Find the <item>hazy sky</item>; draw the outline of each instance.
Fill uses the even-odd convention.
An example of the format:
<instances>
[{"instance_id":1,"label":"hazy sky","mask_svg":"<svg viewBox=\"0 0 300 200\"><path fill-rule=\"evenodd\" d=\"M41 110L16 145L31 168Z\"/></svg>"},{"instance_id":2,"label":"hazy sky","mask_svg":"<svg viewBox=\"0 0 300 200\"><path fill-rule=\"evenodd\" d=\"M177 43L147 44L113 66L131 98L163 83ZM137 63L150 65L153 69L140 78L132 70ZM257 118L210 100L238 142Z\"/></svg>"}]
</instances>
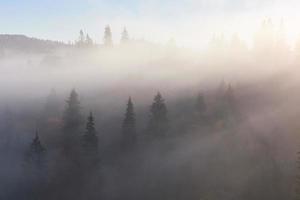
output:
<instances>
[{"instance_id":1,"label":"hazy sky","mask_svg":"<svg viewBox=\"0 0 300 200\"><path fill-rule=\"evenodd\" d=\"M43 38L67 41L76 39L80 29L82 29L90 34L97 42L101 42L105 24L110 24L112 28L115 41L119 41L121 29L125 26L128 28L130 35L136 38L142 38L157 42L167 42L170 38L174 38L179 45L192 46L200 45L209 40L212 34L217 33L223 33L229 35L236 32L240 33L241 37L248 40L252 37L253 33L260 23L262 19L268 17L272 18L275 24L279 24L281 19L285 21L287 28L289 40L295 39L300 32L298 27L300 23L296 21L300 14L297 14L300 4L298 0L182 0L69 0L0 0L0 33L23 34L36 37Z\"/></svg>"}]
</instances>

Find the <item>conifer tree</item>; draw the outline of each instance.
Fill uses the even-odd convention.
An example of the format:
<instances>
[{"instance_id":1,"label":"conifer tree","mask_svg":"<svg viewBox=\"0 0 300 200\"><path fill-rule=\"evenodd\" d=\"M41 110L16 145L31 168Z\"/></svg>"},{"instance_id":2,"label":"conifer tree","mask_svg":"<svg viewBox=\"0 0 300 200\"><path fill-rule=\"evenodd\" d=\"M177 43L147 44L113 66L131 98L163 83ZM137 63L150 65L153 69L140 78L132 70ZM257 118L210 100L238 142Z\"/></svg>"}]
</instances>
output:
<instances>
[{"instance_id":1,"label":"conifer tree","mask_svg":"<svg viewBox=\"0 0 300 200\"><path fill-rule=\"evenodd\" d=\"M44 146L42 144L39 137L38 133L36 131L36 134L27 151L25 157L24 173L24 177L26 177L27 184L24 189L25 189L23 196L23 198L28 199L41 199L43 193L43 189L45 189L46 179L47 175L46 168L46 150Z\"/></svg>"},{"instance_id":2,"label":"conifer tree","mask_svg":"<svg viewBox=\"0 0 300 200\"><path fill-rule=\"evenodd\" d=\"M162 137L166 136L169 126L167 114L167 108L165 104L165 100L164 100L159 92L158 93L155 97L154 100L150 108L150 118L148 126L148 132L154 136L152 137Z\"/></svg>"},{"instance_id":3,"label":"conifer tree","mask_svg":"<svg viewBox=\"0 0 300 200\"><path fill-rule=\"evenodd\" d=\"M90 114L87 119L85 135L84 133L83 138L83 147L85 156L92 158L96 158L94 157L97 156L98 150L98 138L96 134L95 124L94 119L92 112L90 112Z\"/></svg>"},{"instance_id":4,"label":"conifer tree","mask_svg":"<svg viewBox=\"0 0 300 200\"><path fill-rule=\"evenodd\" d=\"M136 132L136 122L134 108L131 98L129 98L127 105L125 116L122 126L122 145L124 148L128 148L133 147L136 143L137 139Z\"/></svg>"},{"instance_id":5,"label":"conifer tree","mask_svg":"<svg viewBox=\"0 0 300 200\"><path fill-rule=\"evenodd\" d=\"M127 30L125 27L122 33L121 42L123 44L124 44L128 43L129 39L129 35Z\"/></svg>"},{"instance_id":6,"label":"conifer tree","mask_svg":"<svg viewBox=\"0 0 300 200\"><path fill-rule=\"evenodd\" d=\"M79 37L77 43L78 46L81 47L85 44L85 38L83 30L80 30L79 35Z\"/></svg>"},{"instance_id":7,"label":"conifer tree","mask_svg":"<svg viewBox=\"0 0 300 200\"><path fill-rule=\"evenodd\" d=\"M92 46L93 45L93 41L89 35L88 33L86 36L86 41L85 42L87 46Z\"/></svg>"},{"instance_id":8,"label":"conifer tree","mask_svg":"<svg viewBox=\"0 0 300 200\"><path fill-rule=\"evenodd\" d=\"M63 134L63 146L65 150L69 151L72 149L76 148L75 144L76 146L77 137L79 137L79 134L82 123L82 117L80 111L80 104L77 92L73 89L70 94L69 98L66 102L66 106L63 117L63 128L62 126Z\"/></svg>"},{"instance_id":9,"label":"conifer tree","mask_svg":"<svg viewBox=\"0 0 300 200\"><path fill-rule=\"evenodd\" d=\"M111 30L109 25L108 24L105 28L104 37L104 46L108 47L112 46L112 35Z\"/></svg>"},{"instance_id":10,"label":"conifer tree","mask_svg":"<svg viewBox=\"0 0 300 200\"><path fill-rule=\"evenodd\" d=\"M44 147L41 143L38 133L36 133L35 137L32 142L29 148L28 154L27 158L29 163L34 167L36 168L40 168L43 167L45 160L45 151L46 151Z\"/></svg>"}]
</instances>

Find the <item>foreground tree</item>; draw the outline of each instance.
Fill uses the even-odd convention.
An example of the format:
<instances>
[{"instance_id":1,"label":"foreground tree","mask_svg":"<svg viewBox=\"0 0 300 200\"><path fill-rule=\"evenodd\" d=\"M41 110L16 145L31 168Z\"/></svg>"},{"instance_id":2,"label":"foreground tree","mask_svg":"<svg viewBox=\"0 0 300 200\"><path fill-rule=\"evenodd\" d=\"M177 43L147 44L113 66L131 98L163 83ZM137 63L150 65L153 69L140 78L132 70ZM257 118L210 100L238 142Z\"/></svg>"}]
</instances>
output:
<instances>
[{"instance_id":1,"label":"foreground tree","mask_svg":"<svg viewBox=\"0 0 300 200\"><path fill-rule=\"evenodd\" d=\"M131 148L135 145L137 141L136 130L136 122L134 108L131 98L129 98L127 105L125 116L122 126L122 147L127 149L130 148Z\"/></svg>"},{"instance_id":2,"label":"foreground tree","mask_svg":"<svg viewBox=\"0 0 300 200\"><path fill-rule=\"evenodd\" d=\"M73 89L70 94L69 98L66 102L66 106L63 117L63 125L62 129L63 133L62 143L63 147L65 153L69 155L66 156L75 156L75 154L74 150L77 149L77 144L81 126L82 124L82 117L80 111L81 108L77 92Z\"/></svg>"},{"instance_id":3,"label":"foreground tree","mask_svg":"<svg viewBox=\"0 0 300 200\"><path fill-rule=\"evenodd\" d=\"M166 136L169 127L169 123L167 115L167 108L165 104L165 100L164 100L159 92L158 93L155 97L150 109L150 117L148 127L148 133L154 137L162 137Z\"/></svg>"},{"instance_id":4,"label":"foreground tree","mask_svg":"<svg viewBox=\"0 0 300 200\"><path fill-rule=\"evenodd\" d=\"M98 160L98 138L96 132L94 118L92 112L91 112L87 119L85 135L84 133L82 140L83 152L86 164L90 164L93 165L97 164Z\"/></svg>"}]
</instances>

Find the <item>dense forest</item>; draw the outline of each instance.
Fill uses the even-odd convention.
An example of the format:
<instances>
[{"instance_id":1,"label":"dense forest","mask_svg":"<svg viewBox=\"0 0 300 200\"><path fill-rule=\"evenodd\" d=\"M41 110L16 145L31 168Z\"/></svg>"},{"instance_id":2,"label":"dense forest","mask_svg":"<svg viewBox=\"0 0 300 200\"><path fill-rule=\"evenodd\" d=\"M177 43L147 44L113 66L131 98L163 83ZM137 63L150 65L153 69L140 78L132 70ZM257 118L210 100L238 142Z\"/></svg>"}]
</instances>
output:
<instances>
[{"instance_id":1,"label":"dense forest","mask_svg":"<svg viewBox=\"0 0 300 200\"><path fill-rule=\"evenodd\" d=\"M98 44L87 34L81 31L75 42L66 43L32 39L22 36L0 36L0 72L2 76L0 83L1 94L0 109L0 199L11 200L100 200L135 199L164 200L173 199L204 200L235 199L252 200L257 199L270 200L295 199L299 189L297 163L299 124L299 78L295 70L299 65L297 44L293 50L284 39L283 24L277 30L271 20L266 19L255 36L252 48L235 34L230 41L221 36L213 36L207 49L201 53L177 46L173 40L164 45L131 38L125 27L120 42L114 42L110 26L105 27L102 44Z\"/></svg>"}]
</instances>

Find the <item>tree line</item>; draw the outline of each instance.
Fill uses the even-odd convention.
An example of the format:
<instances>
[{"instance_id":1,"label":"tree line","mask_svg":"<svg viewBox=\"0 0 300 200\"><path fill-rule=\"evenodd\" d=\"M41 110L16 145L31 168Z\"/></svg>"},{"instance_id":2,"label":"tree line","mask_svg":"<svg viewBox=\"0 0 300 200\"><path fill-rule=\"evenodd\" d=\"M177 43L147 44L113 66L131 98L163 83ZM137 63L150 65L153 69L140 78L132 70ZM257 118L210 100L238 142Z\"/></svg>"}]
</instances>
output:
<instances>
[{"instance_id":1,"label":"tree line","mask_svg":"<svg viewBox=\"0 0 300 200\"><path fill-rule=\"evenodd\" d=\"M79 47L90 47L95 45L94 41L93 40L89 35L88 33L86 34L82 31L84 30L80 30L79 35L79 37L77 41L75 41L75 45ZM113 44L113 40L112 33L111 29L109 25L107 25L104 30L103 45L106 47L111 47ZM128 31L127 30L125 26L121 34L121 41L120 39L121 44L128 44L130 40Z\"/></svg>"},{"instance_id":2,"label":"tree line","mask_svg":"<svg viewBox=\"0 0 300 200\"><path fill-rule=\"evenodd\" d=\"M106 150L101 147L101 136L96 129L95 116L91 110L85 120L81 111L81 106L78 93L73 89L66 101L59 133L61 131L56 147L57 156L49 156L49 153L54 151L45 146L37 131L25 155L25 169L31 183L30 188L26 190L26 194L31 198L43 196L47 193L51 193L53 198L57 198L70 199L71 195L66 191L61 192L61 187L67 184L73 190L81 190L79 182L83 182L94 172L100 169L107 159L104 157L109 157L109 160L118 158L137 153L140 151L141 146L162 145L164 146L166 141L173 138L176 130L172 129L172 125L165 100L159 91L156 95L149 109L148 121L144 133L137 131L137 119L134 104L130 96L128 100L121 126L121 137L115 146L116 153L105 155ZM214 109L213 113L209 114L206 102L202 93L195 99L194 113L189 113L190 117L188 125L190 129L196 130L210 126L221 126L224 128L232 125L236 111L235 100L232 87L224 85L219 89L223 91L218 98L218 102ZM55 178L50 180L46 177L52 167L51 172ZM53 166L49 167L50 162L54 162ZM80 129L85 124L85 130ZM56 193L60 190L60 194Z\"/></svg>"}]
</instances>

